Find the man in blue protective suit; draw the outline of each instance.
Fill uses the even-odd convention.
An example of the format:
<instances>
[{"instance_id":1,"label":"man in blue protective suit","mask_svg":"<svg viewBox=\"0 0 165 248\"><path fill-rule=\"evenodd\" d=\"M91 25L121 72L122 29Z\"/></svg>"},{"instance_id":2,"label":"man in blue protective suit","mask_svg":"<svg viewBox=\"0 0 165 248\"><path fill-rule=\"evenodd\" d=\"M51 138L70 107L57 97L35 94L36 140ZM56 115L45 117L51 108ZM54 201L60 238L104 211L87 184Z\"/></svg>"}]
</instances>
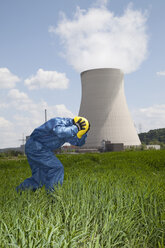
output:
<instances>
[{"instance_id":1,"label":"man in blue protective suit","mask_svg":"<svg viewBox=\"0 0 165 248\"><path fill-rule=\"evenodd\" d=\"M23 182L16 188L17 192L27 189L31 189L34 191L39 188L45 185L46 190L54 191L54 187L60 183L62 185L64 177L64 169L62 164L57 158L54 154L54 150L59 148L66 142L70 143L71 145L80 146L84 144L87 137L87 132L89 131L90 125L87 119L83 117L76 116L74 119L68 118L61 118L59 117L51 119L39 127L34 130L27 141L25 147L25 151L32 173L32 177L28 178Z\"/></svg>"}]
</instances>

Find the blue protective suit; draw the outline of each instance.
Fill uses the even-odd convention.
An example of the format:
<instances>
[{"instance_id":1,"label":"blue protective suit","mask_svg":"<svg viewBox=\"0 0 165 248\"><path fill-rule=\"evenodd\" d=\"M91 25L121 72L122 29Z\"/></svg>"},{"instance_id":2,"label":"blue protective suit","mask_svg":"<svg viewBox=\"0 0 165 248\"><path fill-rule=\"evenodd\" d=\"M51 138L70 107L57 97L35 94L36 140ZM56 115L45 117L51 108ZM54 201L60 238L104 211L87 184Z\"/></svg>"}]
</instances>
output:
<instances>
[{"instance_id":1,"label":"blue protective suit","mask_svg":"<svg viewBox=\"0 0 165 248\"><path fill-rule=\"evenodd\" d=\"M29 188L35 191L36 189L45 185L46 190L53 190L55 185L59 183L62 185L64 177L64 169L62 164L54 154L54 150L60 148L66 141L72 145L78 146L82 146L85 142L87 135L88 134L84 134L81 139L77 138L78 129L76 125L73 124L73 119L69 118L60 118L59 117L51 119L39 127L34 130L27 141L25 147L25 153L27 157L32 173L32 177L28 178L23 182L16 188L17 191L27 189Z\"/></svg>"}]
</instances>

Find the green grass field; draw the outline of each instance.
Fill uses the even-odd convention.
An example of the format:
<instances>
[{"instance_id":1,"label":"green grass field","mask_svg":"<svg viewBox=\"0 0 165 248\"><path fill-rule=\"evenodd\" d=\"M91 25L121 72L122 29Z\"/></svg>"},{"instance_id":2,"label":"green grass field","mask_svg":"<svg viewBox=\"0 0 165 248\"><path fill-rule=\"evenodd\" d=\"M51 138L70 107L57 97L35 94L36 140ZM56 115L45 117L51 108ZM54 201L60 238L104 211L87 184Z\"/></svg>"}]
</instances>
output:
<instances>
[{"instance_id":1,"label":"green grass field","mask_svg":"<svg viewBox=\"0 0 165 248\"><path fill-rule=\"evenodd\" d=\"M0 248L15 247L40 248L80 248L100 248L104 247L109 248L113 247L132 248L165 248L165 150L159 151L140 151L124 152L104 153L100 154L58 155L64 166L65 170L64 185L60 187L51 195L46 194L44 187L35 192L28 191L24 192L20 195L15 192L15 187L26 178L31 176L29 167L26 158L19 158L15 159L3 158L0 159Z\"/></svg>"}]
</instances>

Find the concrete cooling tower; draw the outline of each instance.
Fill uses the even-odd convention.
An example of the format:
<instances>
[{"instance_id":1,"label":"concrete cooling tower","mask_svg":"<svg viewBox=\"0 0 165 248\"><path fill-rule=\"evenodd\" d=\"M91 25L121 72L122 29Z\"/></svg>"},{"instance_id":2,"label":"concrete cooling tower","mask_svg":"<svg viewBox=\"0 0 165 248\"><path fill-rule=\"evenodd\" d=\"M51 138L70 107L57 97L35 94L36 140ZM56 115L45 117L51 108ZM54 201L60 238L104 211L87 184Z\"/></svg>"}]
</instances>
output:
<instances>
[{"instance_id":1,"label":"concrete cooling tower","mask_svg":"<svg viewBox=\"0 0 165 248\"><path fill-rule=\"evenodd\" d=\"M132 120L128 109L124 92L124 76L123 72L119 69L104 68L102 69L94 69L85 71L81 73L82 91L81 106L80 104L79 116L84 116L89 120L91 124L91 128L86 142L85 147L92 148L101 147L102 140L109 141L112 143L122 143L126 146L137 146L141 144Z\"/></svg>"}]
</instances>

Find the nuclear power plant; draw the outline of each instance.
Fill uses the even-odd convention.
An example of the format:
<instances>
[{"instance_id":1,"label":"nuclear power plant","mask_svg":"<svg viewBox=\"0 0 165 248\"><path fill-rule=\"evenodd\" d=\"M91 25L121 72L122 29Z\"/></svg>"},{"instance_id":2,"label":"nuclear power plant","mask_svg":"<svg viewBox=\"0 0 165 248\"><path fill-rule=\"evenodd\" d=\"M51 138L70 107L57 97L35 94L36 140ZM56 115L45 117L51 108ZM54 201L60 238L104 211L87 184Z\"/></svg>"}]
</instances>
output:
<instances>
[{"instance_id":1,"label":"nuclear power plant","mask_svg":"<svg viewBox=\"0 0 165 248\"><path fill-rule=\"evenodd\" d=\"M112 143L123 143L124 146L139 146L141 143L138 136L129 112L124 92L124 73L120 69L104 68L102 69L94 69L85 71L81 73L82 93L81 103L79 112L79 116L84 116L90 121L91 125L91 129L86 142L85 147L92 148L100 148L103 141L108 141Z\"/></svg>"}]
</instances>

